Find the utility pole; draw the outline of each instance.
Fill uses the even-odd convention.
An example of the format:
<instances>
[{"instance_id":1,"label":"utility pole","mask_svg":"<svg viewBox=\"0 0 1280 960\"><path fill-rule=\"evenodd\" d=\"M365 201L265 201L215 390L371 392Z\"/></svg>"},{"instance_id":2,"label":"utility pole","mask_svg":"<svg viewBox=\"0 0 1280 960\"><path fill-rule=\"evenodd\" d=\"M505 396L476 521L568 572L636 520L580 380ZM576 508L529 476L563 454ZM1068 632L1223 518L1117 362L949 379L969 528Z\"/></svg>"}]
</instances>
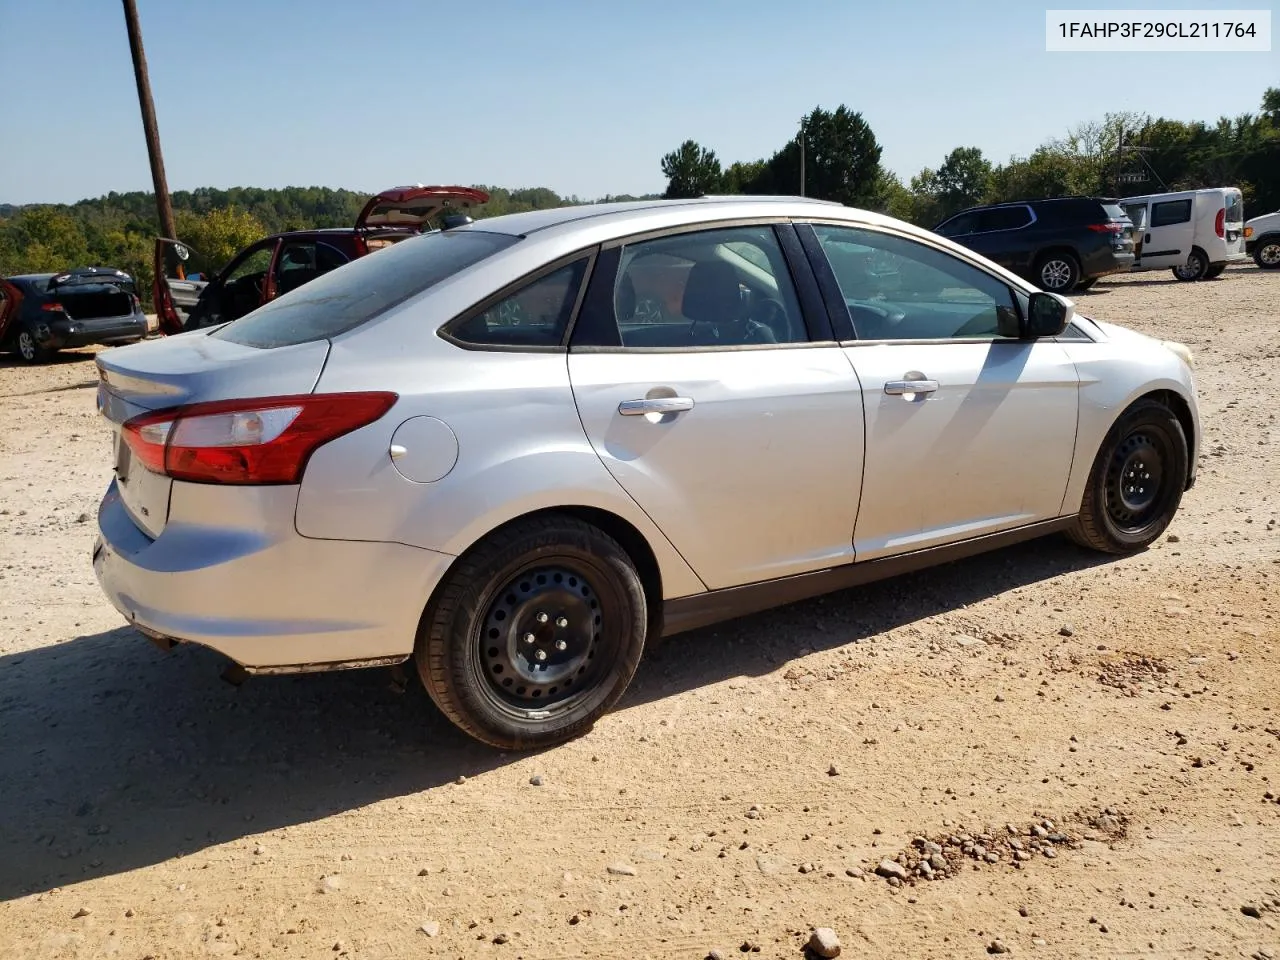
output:
<instances>
[{"instance_id":1,"label":"utility pole","mask_svg":"<svg viewBox=\"0 0 1280 960\"><path fill-rule=\"evenodd\" d=\"M1115 180L1116 196L1119 197L1123 191L1121 188L1121 177L1123 165L1124 137L1125 132L1122 124L1119 129L1116 157L1116 173Z\"/></svg>"},{"instance_id":2,"label":"utility pole","mask_svg":"<svg viewBox=\"0 0 1280 960\"><path fill-rule=\"evenodd\" d=\"M799 144L800 152L800 186L799 193L801 197L805 197L805 134L804 117L800 122Z\"/></svg>"},{"instance_id":3,"label":"utility pole","mask_svg":"<svg viewBox=\"0 0 1280 960\"><path fill-rule=\"evenodd\" d=\"M123 0L125 18L150 164L162 236L176 239L176 230L163 162L155 113L136 7L135 0Z\"/></svg>"}]
</instances>

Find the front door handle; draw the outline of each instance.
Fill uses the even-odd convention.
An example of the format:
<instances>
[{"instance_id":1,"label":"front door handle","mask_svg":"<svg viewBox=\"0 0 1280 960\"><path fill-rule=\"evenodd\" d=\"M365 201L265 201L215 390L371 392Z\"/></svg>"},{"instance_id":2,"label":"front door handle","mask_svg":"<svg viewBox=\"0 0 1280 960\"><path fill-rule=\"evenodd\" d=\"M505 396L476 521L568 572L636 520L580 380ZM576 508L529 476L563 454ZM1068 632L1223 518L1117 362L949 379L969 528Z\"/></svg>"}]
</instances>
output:
<instances>
[{"instance_id":1,"label":"front door handle","mask_svg":"<svg viewBox=\"0 0 1280 960\"><path fill-rule=\"evenodd\" d=\"M695 404L693 398L679 397L656 397L623 401L619 404L618 413L624 416L637 416L651 414L664 414L685 412L693 409Z\"/></svg>"},{"instance_id":2,"label":"front door handle","mask_svg":"<svg viewBox=\"0 0 1280 960\"><path fill-rule=\"evenodd\" d=\"M939 388L939 384L937 380L917 379L909 380L887 381L884 386L884 392L889 395L894 395L898 396L935 393Z\"/></svg>"}]
</instances>

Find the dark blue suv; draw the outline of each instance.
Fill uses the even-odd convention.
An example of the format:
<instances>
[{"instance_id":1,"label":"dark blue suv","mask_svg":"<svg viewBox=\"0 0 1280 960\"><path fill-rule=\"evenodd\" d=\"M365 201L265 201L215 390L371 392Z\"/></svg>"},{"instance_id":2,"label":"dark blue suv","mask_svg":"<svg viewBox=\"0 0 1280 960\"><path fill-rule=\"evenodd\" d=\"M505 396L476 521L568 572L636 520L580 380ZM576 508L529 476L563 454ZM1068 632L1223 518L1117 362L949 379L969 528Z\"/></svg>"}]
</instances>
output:
<instances>
[{"instance_id":1,"label":"dark blue suv","mask_svg":"<svg viewBox=\"0 0 1280 960\"><path fill-rule=\"evenodd\" d=\"M27 363L42 362L63 348L97 345L118 345L143 339L148 333L148 322L137 295L133 278L123 271L105 267L85 267L56 273L26 274L0 279L0 349L10 350Z\"/></svg>"},{"instance_id":2,"label":"dark blue suv","mask_svg":"<svg viewBox=\"0 0 1280 960\"><path fill-rule=\"evenodd\" d=\"M1020 201L969 208L939 223L933 230L976 252L1047 291L1062 294L1087 289L1101 276L1130 271L1135 259L1135 228L1119 204L1093 197L1066 197L1054 199Z\"/></svg>"}]
</instances>

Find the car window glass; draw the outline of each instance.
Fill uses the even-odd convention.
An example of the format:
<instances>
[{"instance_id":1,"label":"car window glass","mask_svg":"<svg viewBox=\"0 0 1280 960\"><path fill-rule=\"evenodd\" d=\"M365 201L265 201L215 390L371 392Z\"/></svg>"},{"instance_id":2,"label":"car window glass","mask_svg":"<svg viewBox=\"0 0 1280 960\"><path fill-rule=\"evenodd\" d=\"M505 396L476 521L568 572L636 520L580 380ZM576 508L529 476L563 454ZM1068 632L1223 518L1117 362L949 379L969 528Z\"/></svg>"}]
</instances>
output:
<instances>
[{"instance_id":1,"label":"car window glass","mask_svg":"<svg viewBox=\"0 0 1280 960\"><path fill-rule=\"evenodd\" d=\"M1151 209L1151 228L1188 222L1191 216L1192 200L1189 198L1181 200L1153 203Z\"/></svg>"},{"instance_id":2,"label":"car window glass","mask_svg":"<svg viewBox=\"0 0 1280 960\"><path fill-rule=\"evenodd\" d=\"M345 263L347 258L331 245L312 241L291 241L284 244L277 260L276 275L277 295L284 294Z\"/></svg>"},{"instance_id":3,"label":"car window glass","mask_svg":"<svg viewBox=\"0 0 1280 960\"><path fill-rule=\"evenodd\" d=\"M532 281L483 311L468 318L448 331L454 339L479 346L559 346L563 341L585 272L587 260L583 258Z\"/></svg>"},{"instance_id":4,"label":"car window glass","mask_svg":"<svg viewBox=\"0 0 1280 960\"><path fill-rule=\"evenodd\" d=\"M243 344L265 348L296 344L336 336L359 326L392 307L520 241L516 236L475 230L458 230L416 236L373 254L353 260L341 270L333 270L297 290L273 300L215 332L212 336Z\"/></svg>"},{"instance_id":5,"label":"car window glass","mask_svg":"<svg viewBox=\"0 0 1280 960\"><path fill-rule=\"evenodd\" d=\"M1025 226L1030 222L1030 215L1028 209L1022 206L987 209L979 215L977 230L982 231L991 231L1015 229Z\"/></svg>"},{"instance_id":6,"label":"car window glass","mask_svg":"<svg viewBox=\"0 0 1280 960\"><path fill-rule=\"evenodd\" d=\"M272 247L261 247L251 252L235 266L225 279L229 283L251 276L264 276L269 268L272 254Z\"/></svg>"},{"instance_id":7,"label":"car window glass","mask_svg":"<svg viewBox=\"0 0 1280 960\"><path fill-rule=\"evenodd\" d=\"M1243 211L1242 194L1233 190L1225 196L1225 205L1226 211L1225 218L1226 222L1233 223L1243 221Z\"/></svg>"},{"instance_id":8,"label":"car window glass","mask_svg":"<svg viewBox=\"0 0 1280 960\"><path fill-rule=\"evenodd\" d=\"M771 226L725 228L685 233L628 245L622 249L612 304L622 346L664 348L719 347L802 342L808 339L796 292L780 246Z\"/></svg>"},{"instance_id":9,"label":"car window glass","mask_svg":"<svg viewBox=\"0 0 1280 960\"><path fill-rule=\"evenodd\" d=\"M856 334L861 339L896 340L1017 337L1018 313L1013 291L1004 282L950 254L906 238L858 228L816 225L815 229L845 299Z\"/></svg>"},{"instance_id":10,"label":"car window glass","mask_svg":"<svg viewBox=\"0 0 1280 960\"><path fill-rule=\"evenodd\" d=\"M936 232L949 237L956 236L972 232L975 228L977 221L977 213L967 213L958 215L940 225Z\"/></svg>"}]
</instances>

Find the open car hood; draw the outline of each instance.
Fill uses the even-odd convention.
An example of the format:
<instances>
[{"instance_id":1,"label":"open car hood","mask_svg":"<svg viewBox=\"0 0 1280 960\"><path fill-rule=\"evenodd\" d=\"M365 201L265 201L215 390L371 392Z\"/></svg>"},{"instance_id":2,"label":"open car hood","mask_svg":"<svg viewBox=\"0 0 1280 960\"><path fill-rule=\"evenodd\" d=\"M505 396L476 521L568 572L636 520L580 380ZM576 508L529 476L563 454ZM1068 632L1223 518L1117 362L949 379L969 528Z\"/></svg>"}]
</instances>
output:
<instances>
[{"instance_id":1,"label":"open car hood","mask_svg":"<svg viewBox=\"0 0 1280 960\"><path fill-rule=\"evenodd\" d=\"M383 191L370 199L361 212L355 224L357 230L392 227L419 229L446 208L465 210L486 203L489 198L487 193L467 186L416 185L402 186Z\"/></svg>"}]
</instances>

